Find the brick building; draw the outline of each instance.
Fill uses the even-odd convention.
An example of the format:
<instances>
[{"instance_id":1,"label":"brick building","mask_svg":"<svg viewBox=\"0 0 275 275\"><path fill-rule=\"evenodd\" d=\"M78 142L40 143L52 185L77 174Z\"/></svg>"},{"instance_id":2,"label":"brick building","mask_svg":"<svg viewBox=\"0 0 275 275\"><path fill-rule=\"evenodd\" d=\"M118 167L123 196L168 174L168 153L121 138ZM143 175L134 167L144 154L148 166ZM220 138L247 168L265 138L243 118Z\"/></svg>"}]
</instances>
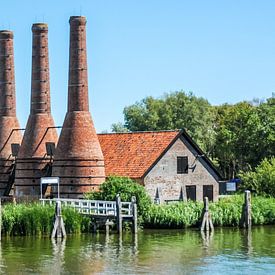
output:
<instances>
[{"instance_id":1,"label":"brick building","mask_svg":"<svg viewBox=\"0 0 275 275\"><path fill-rule=\"evenodd\" d=\"M122 133L100 134L98 136L104 156L106 176L114 175L130 177L143 185L153 200L162 202L166 201L183 200L189 199L202 201L204 196L208 196L210 200L217 201L219 193L219 181L221 178L219 173L211 162L198 146L184 130L176 131L162 131L142 132Z\"/></svg>"}]
</instances>

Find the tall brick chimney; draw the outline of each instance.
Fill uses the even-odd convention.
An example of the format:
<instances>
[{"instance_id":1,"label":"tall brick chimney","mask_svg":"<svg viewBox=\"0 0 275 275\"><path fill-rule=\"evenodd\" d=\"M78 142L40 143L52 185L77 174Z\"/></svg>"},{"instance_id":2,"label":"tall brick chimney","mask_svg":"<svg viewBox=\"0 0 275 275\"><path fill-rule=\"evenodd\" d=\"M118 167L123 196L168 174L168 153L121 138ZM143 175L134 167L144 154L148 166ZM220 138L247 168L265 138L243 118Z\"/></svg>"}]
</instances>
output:
<instances>
[{"instance_id":1,"label":"tall brick chimney","mask_svg":"<svg viewBox=\"0 0 275 275\"><path fill-rule=\"evenodd\" d=\"M0 33L0 196L3 196L8 185L10 176L12 172L12 167L14 163L14 158L12 155L11 144L15 143L20 144L22 139L21 132L14 129L19 129L19 123L16 116L16 105L15 86L14 63L13 36L13 32L5 30L1 30Z\"/></svg>"},{"instance_id":2,"label":"tall brick chimney","mask_svg":"<svg viewBox=\"0 0 275 275\"><path fill-rule=\"evenodd\" d=\"M43 176L49 176L51 171L51 164L52 158L46 154L46 142L52 142L56 144L58 139L56 128L48 128L55 126L51 113L50 92L49 66L48 51L48 28L47 24L41 23L37 23L32 26L33 39L32 54L32 70L31 93L31 102L30 113L23 138L22 144L19 151L15 177L15 196L24 198L29 197L30 199L39 197L40 191L40 178Z\"/></svg>"},{"instance_id":3,"label":"tall brick chimney","mask_svg":"<svg viewBox=\"0 0 275 275\"><path fill-rule=\"evenodd\" d=\"M86 18L81 16L72 16L69 21L70 25L70 43L68 97L68 107L67 112L56 150L53 168L53 176L60 176L60 197L79 198L83 197L83 193L89 191L96 189L105 179L105 169L103 156L91 115L89 111L87 64L86 41Z\"/></svg>"}]
</instances>

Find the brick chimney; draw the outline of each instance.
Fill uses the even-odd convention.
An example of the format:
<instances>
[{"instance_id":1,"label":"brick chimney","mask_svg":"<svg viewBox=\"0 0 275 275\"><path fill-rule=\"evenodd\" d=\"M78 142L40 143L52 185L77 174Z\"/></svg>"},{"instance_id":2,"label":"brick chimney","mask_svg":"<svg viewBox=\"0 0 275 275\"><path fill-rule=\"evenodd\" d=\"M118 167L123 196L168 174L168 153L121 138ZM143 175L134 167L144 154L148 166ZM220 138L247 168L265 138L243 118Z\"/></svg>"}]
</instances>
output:
<instances>
[{"instance_id":1,"label":"brick chimney","mask_svg":"<svg viewBox=\"0 0 275 275\"><path fill-rule=\"evenodd\" d=\"M14 129L19 129L19 123L16 116L16 105L15 86L14 63L13 36L13 32L5 30L1 30L0 33L0 196L4 195L8 182L14 160L11 149L11 144L14 143L20 144L22 139L21 132Z\"/></svg>"},{"instance_id":2,"label":"brick chimney","mask_svg":"<svg viewBox=\"0 0 275 275\"><path fill-rule=\"evenodd\" d=\"M52 142L56 144L58 139L56 128L48 128L55 126L51 113L50 92L49 66L48 51L48 25L43 23L38 23L32 25L32 32L33 36L32 41L32 69L31 92L31 102L30 113L21 145L18 156L15 178L15 195L18 199L20 197L33 199L38 197L40 193L40 178L43 176L50 176L51 168L52 157L46 154L46 142Z\"/></svg>"},{"instance_id":3,"label":"brick chimney","mask_svg":"<svg viewBox=\"0 0 275 275\"><path fill-rule=\"evenodd\" d=\"M87 64L86 41L86 18L81 16L72 16L69 21L70 25L70 41L68 97L68 107L67 112L56 150L53 168L53 176L60 176L60 196L70 198L79 198L83 197L83 193L89 191L96 189L105 179L105 172L103 156L91 115L89 111Z\"/></svg>"}]
</instances>

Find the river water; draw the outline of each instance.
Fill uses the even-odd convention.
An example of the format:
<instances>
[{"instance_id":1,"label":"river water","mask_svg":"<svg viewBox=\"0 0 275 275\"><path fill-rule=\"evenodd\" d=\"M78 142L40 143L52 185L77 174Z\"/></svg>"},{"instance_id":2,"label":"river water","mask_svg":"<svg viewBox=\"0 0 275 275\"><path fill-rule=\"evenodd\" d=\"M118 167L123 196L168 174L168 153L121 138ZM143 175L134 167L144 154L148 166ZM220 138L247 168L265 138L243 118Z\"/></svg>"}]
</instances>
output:
<instances>
[{"instance_id":1,"label":"river water","mask_svg":"<svg viewBox=\"0 0 275 275\"><path fill-rule=\"evenodd\" d=\"M137 238L133 237L131 233L125 233L121 239L115 234L105 235L105 234L70 236L64 241L52 241L48 238L26 237L2 238L0 253L0 269L2 274L170 274L275 274L275 226L266 226L264 227L255 227L249 232L241 229L223 228L217 228L213 235L208 236L202 235L198 230L184 230L180 231L170 230L146 230L139 232Z\"/></svg>"}]
</instances>

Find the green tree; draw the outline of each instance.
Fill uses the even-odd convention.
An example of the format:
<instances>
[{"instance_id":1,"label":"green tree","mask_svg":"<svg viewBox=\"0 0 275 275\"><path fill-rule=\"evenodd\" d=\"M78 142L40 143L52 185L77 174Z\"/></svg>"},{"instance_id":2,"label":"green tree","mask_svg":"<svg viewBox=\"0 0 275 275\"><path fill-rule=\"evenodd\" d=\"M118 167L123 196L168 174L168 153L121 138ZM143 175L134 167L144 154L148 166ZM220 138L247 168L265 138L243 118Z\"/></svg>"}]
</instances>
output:
<instances>
[{"instance_id":1,"label":"green tree","mask_svg":"<svg viewBox=\"0 0 275 275\"><path fill-rule=\"evenodd\" d=\"M192 93L185 93L184 91L180 91L164 95L163 97L156 99L152 97L147 97L140 102L138 102L133 105L124 108L125 127L131 131L165 130L172 129L180 129L185 128L192 137L202 148L208 152L210 152L213 146L215 133L213 128L213 124L215 116L210 104L205 98L197 97Z\"/></svg>"},{"instance_id":2,"label":"green tree","mask_svg":"<svg viewBox=\"0 0 275 275\"><path fill-rule=\"evenodd\" d=\"M254 171L242 172L241 171L240 176L243 182L242 183L242 189L248 189L258 194L259 195L264 195L271 196L275 197L275 157L270 158L272 159L266 159L266 158L256 167Z\"/></svg>"},{"instance_id":3,"label":"green tree","mask_svg":"<svg viewBox=\"0 0 275 275\"><path fill-rule=\"evenodd\" d=\"M112 132L121 133L129 132L129 130L120 122L116 123L113 123L111 126L111 130Z\"/></svg>"},{"instance_id":4,"label":"green tree","mask_svg":"<svg viewBox=\"0 0 275 275\"><path fill-rule=\"evenodd\" d=\"M215 146L213 152L214 157L218 160L219 166L226 178L235 177L239 171L246 171L258 165L263 158L274 156L275 144L275 111L274 98L270 98L266 102L262 102L256 106L254 104L247 102L243 102L232 105L226 104L216 107L216 123L215 127L216 131L216 135Z\"/></svg>"}]
</instances>

